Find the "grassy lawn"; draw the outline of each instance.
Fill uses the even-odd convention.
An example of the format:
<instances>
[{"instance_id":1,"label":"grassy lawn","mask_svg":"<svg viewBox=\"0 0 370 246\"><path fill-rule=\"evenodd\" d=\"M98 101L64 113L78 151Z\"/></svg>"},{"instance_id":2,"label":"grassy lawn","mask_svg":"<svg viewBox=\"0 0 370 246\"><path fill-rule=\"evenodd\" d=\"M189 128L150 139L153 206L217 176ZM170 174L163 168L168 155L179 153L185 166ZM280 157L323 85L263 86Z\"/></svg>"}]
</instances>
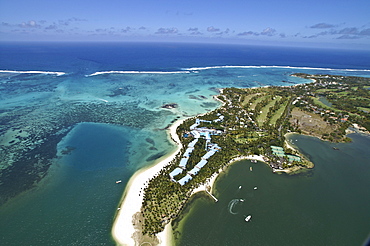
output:
<instances>
[{"instance_id":1,"label":"grassy lawn","mask_svg":"<svg viewBox=\"0 0 370 246\"><path fill-rule=\"evenodd\" d=\"M260 93L254 93L256 94L252 94L245 96L243 102L241 103L243 107L244 106L248 106L249 108L249 102L253 97L258 95Z\"/></svg>"},{"instance_id":2,"label":"grassy lawn","mask_svg":"<svg viewBox=\"0 0 370 246\"><path fill-rule=\"evenodd\" d=\"M360 110L361 110L365 111L370 112L370 108L360 107L356 107Z\"/></svg>"},{"instance_id":3,"label":"grassy lawn","mask_svg":"<svg viewBox=\"0 0 370 246\"><path fill-rule=\"evenodd\" d=\"M266 119L267 115L267 114L269 111L269 110L276 102L278 100L282 97L281 96L277 96L275 99L270 101L266 106L261 109L262 113L258 116L257 121L258 125L261 127L264 123Z\"/></svg>"},{"instance_id":4,"label":"grassy lawn","mask_svg":"<svg viewBox=\"0 0 370 246\"><path fill-rule=\"evenodd\" d=\"M336 89L319 89L315 91L318 93L327 92L335 92L338 90Z\"/></svg>"},{"instance_id":5,"label":"grassy lawn","mask_svg":"<svg viewBox=\"0 0 370 246\"><path fill-rule=\"evenodd\" d=\"M257 104L263 100L267 97L269 96L267 95L261 95L252 103L253 104L249 107L254 110Z\"/></svg>"},{"instance_id":6,"label":"grassy lawn","mask_svg":"<svg viewBox=\"0 0 370 246\"><path fill-rule=\"evenodd\" d=\"M342 91L344 92L340 92L336 93L337 95L342 96L346 96L350 93L347 91Z\"/></svg>"},{"instance_id":7,"label":"grassy lawn","mask_svg":"<svg viewBox=\"0 0 370 246\"><path fill-rule=\"evenodd\" d=\"M288 100L283 104L282 104L280 108L278 109L280 110L277 110L270 120L270 124L275 125L277 120L281 117L286 107L288 102L290 101Z\"/></svg>"},{"instance_id":8,"label":"grassy lawn","mask_svg":"<svg viewBox=\"0 0 370 246\"><path fill-rule=\"evenodd\" d=\"M319 107L333 110L333 108L326 105L319 100L319 98L315 97L311 97L313 100L314 104L318 105Z\"/></svg>"},{"instance_id":9,"label":"grassy lawn","mask_svg":"<svg viewBox=\"0 0 370 246\"><path fill-rule=\"evenodd\" d=\"M235 135L234 140L236 141L234 142L240 143L244 143L254 141L261 137L258 133L254 132L249 132L246 134L241 134Z\"/></svg>"}]
</instances>

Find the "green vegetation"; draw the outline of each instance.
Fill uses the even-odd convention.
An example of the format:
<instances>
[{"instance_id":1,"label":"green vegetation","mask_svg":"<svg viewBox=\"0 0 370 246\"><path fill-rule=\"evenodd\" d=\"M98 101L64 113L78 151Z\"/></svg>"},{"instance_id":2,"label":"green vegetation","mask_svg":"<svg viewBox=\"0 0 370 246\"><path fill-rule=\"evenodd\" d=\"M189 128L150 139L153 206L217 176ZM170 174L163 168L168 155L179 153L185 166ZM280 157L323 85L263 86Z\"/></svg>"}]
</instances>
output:
<instances>
[{"instance_id":1,"label":"green vegetation","mask_svg":"<svg viewBox=\"0 0 370 246\"><path fill-rule=\"evenodd\" d=\"M260 96L260 93L256 93L255 95L252 95L254 100L253 101L253 102L250 101L251 104L252 102L251 106L250 107L251 109L255 109L258 104L265 99L267 99L265 98L269 96L261 94Z\"/></svg>"},{"instance_id":2,"label":"green vegetation","mask_svg":"<svg viewBox=\"0 0 370 246\"><path fill-rule=\"evenodd\" d=\"M144 191L144 199L141 210L143 221L141 221L143 234L154 235L163 230L165 225L177 217L179 213L191 195L193 189L206 182L208 178L229 164L230 160L236 157L254 154L260 154L264 156L266 162L276 171L293 171L304 168L312 168L313 164L295 150L288 148L285 135L290 132L297 132L315 136L331 141L339 142L349 140L345 136L346 129L352 124L359 130L364 129L370 130L370 119L369 114L365 109L369 108L369 93L370 79L366 78L325 75L294 74L293 76L317 80L316 82L288 87L276 87L245 89L226 88L217 98L225 104L221 107L198 118L209 122L201 122L198 128L203 127L223 131L218 135L212 135L212 143L218 144L222 148L209 158L207 164L187 183L182 185L170 179L169 175L178 165L187 147L184 147L172 162L160 171L158 175L152 178ZM204 138L199 138L183 172L174 177L176 181L185 176L201 159L206 152ZM184 121L177 129L177 133L183 146L187 146L194 138L190 131L190 126L195 123L196 118L191 118ZM324 95L333 107L323 107L322 102L314 99ZM217 121L221 114L222 120Z\"/></svg>"},{"instance_id":3,"label":"green vegetation","mask_svg":"<svg viewBox=\"0 0 370 246\"><path fill-rule=\"evenodd\" d=\"M281 98L279 95L272 100L264 107L261 110L261 112L258 118L257 119L258 125L261 126L265 123L266 119L271 107L273 107L277 101L277 100Z\"/></svg>"},{"instance_id":4,"label":"green vegetation","mask_svg":"<svg viewBox=\"0 0 370 246\"><path fill-rule=\"evenodd\" d=\"M307 109L304 110L321 114L324 119L325 120L332 123L344 123L348 121L359 125L365 127L368 132L370 129L370 119L369 112L363 109L369 108L370 104L370 90L368 89L370 84L370 79L368 78L348 76L322 75L317 75L301 74L295 74L295 75L303 78L314 79L316 82L304 86L304 90L301 92L309 92L310 95L305 94L300 98L308 103L299 104ZM309 97L325 96L332 105L330 113L327 113L323 106L315 100L313 101ZM338 140L338 138L327 138L332 141Z\"/></svg>"},{"instance_id":5,"label":"green vegetation","mask_svg":"<svg viewBox=\"0 0 370 246\"><path fill-rule=\"evenodd\" d=\"M285 103L283 103L272 117L270 120L270 124L274 126L276 125L276 121L281 117L284 112L289 101L290 100L286 100Z\"/></svg>"},{"instance_id":6,"label":"green vegetation","mask_svg":"<svg viewBox=\"0 0 370 246\"><path fill-rule=\"evenodd\" d=\"M319 107L327 109L331 109L334 110L333 108L326 105L322 102L320 101L318 97L311 97L313 101L314 104L319 106Z\"/></svg>"}]
</instances>

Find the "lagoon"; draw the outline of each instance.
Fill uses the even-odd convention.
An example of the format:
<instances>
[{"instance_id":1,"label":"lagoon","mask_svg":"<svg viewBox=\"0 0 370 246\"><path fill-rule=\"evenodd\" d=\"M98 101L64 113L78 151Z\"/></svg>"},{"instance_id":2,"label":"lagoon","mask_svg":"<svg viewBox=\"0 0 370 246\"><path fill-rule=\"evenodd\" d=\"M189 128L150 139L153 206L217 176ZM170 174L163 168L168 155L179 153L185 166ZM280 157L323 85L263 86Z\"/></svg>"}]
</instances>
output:
<instances>
[{"instance_id":1,"label":"lagoon","mask_svg":"<svg viewBox=\"0 0 370 246\"><path fill-rule=\"evenodd\" d=\"M357 134L350 134L353 142L348 144L333 144L311 137L300 135L294 135L290 138L296 146L316 164L314 169L297 175L291 176L284 174L274 174L268 166L262 163L255 164L248 161L240 161L230 166L216 181L214 194L220 200L216 203L205 195L198 195L188 206L182 214L183 219L178 224L174 234L177 239L177 245L362 245L368 236L370 229L368 222L370 218L370 212L368 208L370 201L370 179L370 154L367 148L370 144L370 137ZM230 212L230 203L236 199L241 199L245 200L234 205ZM250 222L245 222L244 218L249 214L253 215ZM333 150L334 145L340 150ZM251 165L254 171L248 170ZM252 189L257 186L257 190Z\"/></svg>"}]
</instances>

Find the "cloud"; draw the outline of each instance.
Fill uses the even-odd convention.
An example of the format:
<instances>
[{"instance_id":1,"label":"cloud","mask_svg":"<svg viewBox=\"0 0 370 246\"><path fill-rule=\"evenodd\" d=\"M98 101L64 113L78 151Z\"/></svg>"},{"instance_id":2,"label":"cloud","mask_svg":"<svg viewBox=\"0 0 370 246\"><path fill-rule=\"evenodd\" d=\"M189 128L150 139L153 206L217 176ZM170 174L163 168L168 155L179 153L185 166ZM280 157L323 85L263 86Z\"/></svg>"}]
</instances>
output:
<instances>
[{"instance_id":1,"label":"cloud","mask_svg":"<svg viewBox=\"0 0 370 246\"><path fill-rule=\"evenodd\" d=\"M345 28L339 31L338 30L338 34L350 35L357 34L359 33L358 29L354 27L350 27L352 28Z\"/></svg>"},{"instance_id":2,"label":"cloud","mask_svg":"<svg viewBox=\"0 0 370 246\"><path fill-rule=\"evenodd\" d=\"M74 17L67 19L67 21L72 22L82 22L89 21L87 19L83 19Z\"/></svg>"},{"instance_id":3,"label":"cloud","mask_svg":"<svg viewBox=\"0 0 370 246\"><path fill-rule=\"evenodd\" d=\"M42 27L38 24L37 23L37 22L33 20L29 20L28 22L22 22L21 24L17 25L22 28L39 28Z\"/></svg>"},{"instance_id":4,"label":"cloud","mask_svg":"<svg viewBox=\"0 0 370 246\"><path fill-rule=\"evenodd\" d=\"M178 29L173 27L171 28L159 28L155 34L174 34L178 33Z\"/></svg>"},{"instance_id":5,"label":"cloud","mask_svg":"<svg viewBox=\"0 0 370 246\"><path fill-rule=\"evenodd\" d=\"M50 25L46 27L45 26L45 30L54 30L58 28L56 24L51 24L53 25Z\"/></svg>"},{"instance_id":6,"label":"cloud","mask_svg":"<svg viewBox=\"0 0 370 246\"><path fill-rule=\"evenodd\" d=\"M335 27L335 25L324 23L319 23L317 24L316 24L312 26L309 27L311 28L318 29L322 29L331 28Z\"/></svg>"},{"instance_id":7,"label":"cloud","mask_svg":"<svg viewBox=\"0 0 370 246\"><path fill-rule=\"evenodd\" d=\"M202 35L204 34L198 31L194 31L196 32L191 32L190 35Z\"/></svg>"},{"instance_id":8,"label":"cloud","mask_svg":"<svg viewBox=\"0 0 370 246\"><path fill-rule=\"evenodd\" d=\"M132 28L127 26L127 27L120 30L122 33L126 33L131 31L132 29Z\"/></svg>"},{"instance_id":9,"label":"cloud","mask_svg":"<svg viewBox=\"0 0 370 246\"><path fill-rule=\"evenodd\" d=\"M220 36L221 35L227 34L231 31L230 30L228 27L225 31L222 31L215 34Z\"/></svg>"},{"instance_id":10,"label":"cloud","mask_svg":"<svg viewBox=\"0 0 370 246\"><path fill-rule=\"evenodd\" d=\"M218 32L221 30L218 28L216 28L212 26L211 26L207 28L207 31L210 32Z\"/></svg>"},{"instance_id":11,"label":"cloud","mask_svg":"<svg viewBox=\"0 0 370 246\"><path fill-rule=\"evenodd\" d=\"M370 28L366 28L368 29L365 29L359 32L359 36L360 35L370 36Z\"/></svg>"},{"instance_id":12,"label":"cloud","mask_svg":"<svg viewBox=\"0 0 370 246\"><path fill-rule=\"evenodd\" d=\"M198 28L189 28L187 31L191 32L190 35L202 35L204 34L200 32Z\"/></svg>"},{"instance_id":13,"label":"cloud","mask_svg":"<svg viewBox=\"0 0 370 246\"><path fill-rule=\"evenodd\" d=\"M250 31L246 32L243 32L236 35L241 36L252 36L253 35L257 36L260 34Z\"/></svg>"},{"instance_id":14,"label":"cloud","mask_svg":"<svg viewBox=\"0 0 370 246\"><path fill-rule=\"evenodd\" d=\"M238 36L245 37L250 36L248 37L255 36L266 36L270 37L273 36L277 36L281 38L285 38L288 36L284 33L278 33L276 29L269 27L267 28L266 28L260 32L250 31L246 31L236 34ZM298 32L296 35L292 35L296 37L301 36Z\"/></svg>"},{"instance_id":15,"label":"cloud","mask_svg":"<svg viewBox=\"0 0 370 246\"><path fill-rule=\"evenodd\" d=\"M189 28L188 31L190 31L194 32L198 31L198 28Z\"/></svg>"},{"instance_id":16,"label":"cloud","mask_svg":"<svg viewBox=\"0 0 370 246\"><path fill-rule=\"evenodd\" d=\"M308 38L309 39L316 38L320 35L311 35L309 36L302 36L302 38Z\"/></svg>"},{"instance_id":17,"label":"cloud","mask_svg":"<svg viewBox=\"0 0 370 246\"><path fill-rule=\"evenodd\" d=\"M11 27L12 25L6 22L2 22L1 25L2 26L7 27Z\"/></svg>"},{"instance_id":18,"label":"cloud","mask_svg":"<svg viewBox=\"0 0 370 246\"><path fill-rule=\"evenodd\" d=\"M269 27L265 29L259 34L262 35L272 36L276 34L276 30L272 28Z\"/></svg>"},{"instance_id":19,"label":"cloud","mask_svg":"<svg viewBox=\"0 0 370 246\"><path fill-rule=\"evenodd\" d=\"M361 37L357 36L349 35L345 34L347 35L343 35L337 38L338 39L358 39Z\"/></svg>"},{"instance_id":20,"label":"cloud","mask_svg":"<svg viewBox=\"0 0 370 246\"><path fill-rule=\"evenodd\" d=\"M141 30L146 30L147 28L143 26L142 26L138 29Z\"/></svg>"},{"instance_id":21,"label":"cloud","mask_svg":"<svg viewBox=\"0 0 370 246\"><path fill-rule=\"evenodd\" d=\"M316 38L322 36L328 36L337 39L353 39L366 38L366 36L370 36L370 28L365 29L361 29L365 27L363 26L362 28L354 27L348 27L340 29L332 29L308 36L303 36L303 38Z\"/></svg>"}]
</instances>

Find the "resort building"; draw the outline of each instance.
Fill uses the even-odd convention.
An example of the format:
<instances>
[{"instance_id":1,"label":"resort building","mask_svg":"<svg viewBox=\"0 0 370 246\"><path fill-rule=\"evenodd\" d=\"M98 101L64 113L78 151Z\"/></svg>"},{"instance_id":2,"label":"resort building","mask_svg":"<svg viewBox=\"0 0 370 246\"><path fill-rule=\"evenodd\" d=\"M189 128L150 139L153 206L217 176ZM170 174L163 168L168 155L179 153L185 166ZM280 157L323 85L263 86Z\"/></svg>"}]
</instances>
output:
<instances>
[{"instance_id":1,"label":"resort building","mask_svg":"<svg viewBox=\"0 0 370 246\"><path fill-rule=\"evenodd\" d=\"M201 170L196 167L193 168L193 169L188 172L188 174L195 176L197 174L199 174L197 173Z\"/></svg>"},{"instance_id":2,"label":"resort building","mask_svg":"<svg viewBox=\"0 0 370 246\"><path fill-rule=\"evenodd\" d=\"M182 158L180 161L179 167L183 168L184 169L185 169L188 159L189 158Z\"/></svg>"},{"instance_id":3,"label":"resort building","mask_svg":"<svg viewBox=\"0 0 370 246\"><path fill-rule=\"evenodd\" d=\"M179 167L178 167L175 169L169 174L171 178L171 180L174 180L174 177L179 174L183 172L183 169Z\"/></svg>"},{"instance_id":4,"label":"resort building","mask_svg":"<svg viewBox=\"0 0 370 246\"><path fill-rule=\"evenodd\" d=\"M183 185L190 181L207 163L209 158L222 148L217 145L218 144L211 143L211 135L218 135L222 134L222 131L218 131L214 129L210 129L203 127L201 128L197 128L201 122L211 123L212 121L202 120L197 118L194 124L190 126L191 134L195 139L189 143L183 155L183 157L180 161L179 166L175 169L169 174L172 181L177 182L174 179L175 176L183 172L186 168L187 163L192 153L199 138L203 137L206 141L205 148L207 152L193 169L188 172L186 176L177 181L181 185ZM219 122L224 120L224 116L218 114L219 118L215 120L213 122Z\"/></svg>"},{"instance_id":5,"label":"resort building","mask_svg":"<svg viewBox=\"0 0 370 246\"><path fill-rule=\"evenodd\" d=\"M186 183L193 178L191 177L193 176L191 176L188 174L177 182L181 185L187 184Z\"/></svg>"}]
</instances>

